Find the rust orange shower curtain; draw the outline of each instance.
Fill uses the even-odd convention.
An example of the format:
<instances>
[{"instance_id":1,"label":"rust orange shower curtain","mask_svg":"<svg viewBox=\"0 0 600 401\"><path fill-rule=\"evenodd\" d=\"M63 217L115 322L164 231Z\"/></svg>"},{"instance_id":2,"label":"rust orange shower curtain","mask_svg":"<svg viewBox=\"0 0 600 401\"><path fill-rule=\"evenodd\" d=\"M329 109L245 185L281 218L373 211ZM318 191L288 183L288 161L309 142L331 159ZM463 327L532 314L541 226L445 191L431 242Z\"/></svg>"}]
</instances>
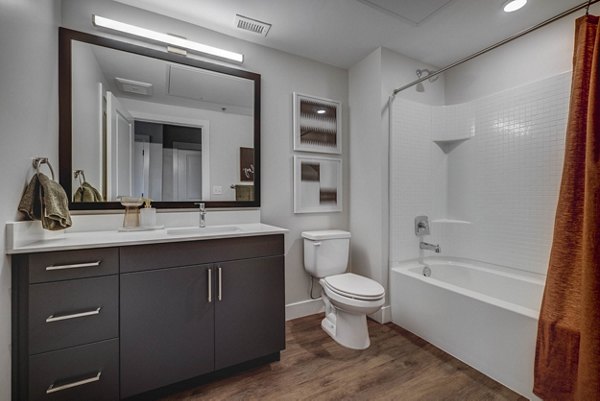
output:
<instances>
[{"instance_id":1,"label":"rust orange shower curtain","mask_svg":"<svg viewBox=\"0 0 600 401\"><path fill-rule=\"evenodd\" d=\"M556 216L553 241L545 291L539 320L535 366L534 393L546 401L559 400L600 401L600 75L600 31L598 27L599 17L590 15L579 18L576 22L575 47L573 61L573 74L563 173Z\"/></svg>"}]
</instances>

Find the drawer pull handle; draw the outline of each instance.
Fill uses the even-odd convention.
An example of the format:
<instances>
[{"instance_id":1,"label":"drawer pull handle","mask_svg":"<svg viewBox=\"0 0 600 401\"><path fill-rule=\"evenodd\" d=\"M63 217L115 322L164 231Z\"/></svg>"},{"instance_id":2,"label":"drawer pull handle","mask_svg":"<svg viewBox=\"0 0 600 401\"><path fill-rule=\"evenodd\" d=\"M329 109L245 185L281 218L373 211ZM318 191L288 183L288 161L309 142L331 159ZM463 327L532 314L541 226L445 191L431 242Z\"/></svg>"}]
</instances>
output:
<instances>
[{"instance_id":1,"label":"drawer pull handle","mask_svg":"<svg viewBox=\"0 0 600 401\"><path fill-rule=\"evenodd\" d=\"M212 301L212 270L210 267L208 270L208 302L211 303Z\"/></svg>"},{"instance_id":2,"label":"drawer pull handle","mask_svg":"<svg viewBox=\"0 0 600 401\"><path fill-rule=\"evenodd\" d=\"M55 387L54 383L50 385L46 391L46 394L49 394L76 387L84 385L90 383L99 381L101 376L102 371L98 371L97 373L90 377L70 383L66 383Z\"/></svg>"},{"instance_id":3,"label":"drawer pull handle","mask_svg":"<svg viewBox=\"0 0 600 401\"><path fill-rule=\"evenodd\" d=\"M45 267L46 271L62 270L71 269L81 268L94 267L98 267L103 262L101 261L97 261L93 262L83 263L64 265L54 265Z\"/></svg>"},{"instance_id":4,"label":"drawer pull handle","mask_svg":"<svg viewBox=\"0 0 600 401\"><path fill-rule=\"evenodd\" d=\"M218 300L221 301L222 299L222 269L219 265L218 270Z\"/></svg>"},{"instance_id":5,"label":"drawer pull handle","mask_svg":"<svg viewBox=\"0 0 600 401\"><path fill-rule=\"evenodd\" d=\"M78 318L79 318L96 315L100 314L102 307L101 307L96 308L96 309L88 311L71 314L63 315L51 315L46 318L47 323Z\"/></svg>"}]
</instances>

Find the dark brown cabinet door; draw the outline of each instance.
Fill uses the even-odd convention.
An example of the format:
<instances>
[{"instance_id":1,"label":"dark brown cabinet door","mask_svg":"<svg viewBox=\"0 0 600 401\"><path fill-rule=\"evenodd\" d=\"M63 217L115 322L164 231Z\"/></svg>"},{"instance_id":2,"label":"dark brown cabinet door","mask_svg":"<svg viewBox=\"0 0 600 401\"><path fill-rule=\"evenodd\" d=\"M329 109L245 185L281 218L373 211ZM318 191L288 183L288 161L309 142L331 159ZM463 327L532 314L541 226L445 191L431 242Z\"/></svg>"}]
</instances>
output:
<instances>
[{"instance_id":1,"label":"dark brown cabinet door","mask_svg":"<svg viewBox=\"0 0 600 401\"><path fill-rule=\"evenodd\" d=\"M215 368L219 369L277 352L285 348L284 255L234 261L216 264L215 336Z\"/></svg>"},{"instance_id":2,"label":"dark brown cabinet door","mask_svg":"<svg viewBox=\"0 0 600 401\"><path fill-rule=\"evenodd\" d=\"M214 370L214 298L209 303L209 286L214 285L209 280L209 274L213 274L214 283L214 268L211 264L125 274L121 274L120 289L120 325L121 397L127 397L197 376Z\"/></svg>"}]
</instances>

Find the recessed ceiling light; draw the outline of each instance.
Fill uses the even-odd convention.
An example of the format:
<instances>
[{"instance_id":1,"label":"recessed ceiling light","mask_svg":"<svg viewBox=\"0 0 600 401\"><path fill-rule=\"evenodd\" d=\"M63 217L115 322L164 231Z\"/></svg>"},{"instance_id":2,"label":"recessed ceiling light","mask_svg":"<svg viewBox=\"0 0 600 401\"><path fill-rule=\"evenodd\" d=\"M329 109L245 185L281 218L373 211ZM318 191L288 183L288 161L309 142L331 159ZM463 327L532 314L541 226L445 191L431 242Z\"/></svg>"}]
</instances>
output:
<instances>
[{"instance_id":1,"label":"recessed ceiling light","mask_svg":"<svg viewBox=\"0 0 600 401\"><path fill-rule=\"evenodd\" d=\"M506 2L505 2L503 6L503 10L508 13L516 11L522 8L527 2L527 0L510 0Z\"/></svg>"}]
</instances>

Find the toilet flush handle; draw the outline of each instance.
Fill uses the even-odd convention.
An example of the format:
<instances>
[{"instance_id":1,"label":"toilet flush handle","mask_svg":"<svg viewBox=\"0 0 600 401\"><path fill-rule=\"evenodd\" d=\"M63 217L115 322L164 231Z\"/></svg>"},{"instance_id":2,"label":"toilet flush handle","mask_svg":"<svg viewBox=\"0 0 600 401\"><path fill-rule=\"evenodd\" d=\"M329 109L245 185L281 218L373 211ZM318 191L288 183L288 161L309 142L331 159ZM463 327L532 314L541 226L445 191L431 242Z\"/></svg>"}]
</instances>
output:
<instances>
[{"instance_id":1,"label":"toilet flush handle","mask_svg":"<svg viewBox=\"0 0 600 401\"><path fill-rule=\"evenodd\" d=\"M313 242L313 246L317 247L320 246L321 246L321 242Z\"/></svg>"}]
</instances>

